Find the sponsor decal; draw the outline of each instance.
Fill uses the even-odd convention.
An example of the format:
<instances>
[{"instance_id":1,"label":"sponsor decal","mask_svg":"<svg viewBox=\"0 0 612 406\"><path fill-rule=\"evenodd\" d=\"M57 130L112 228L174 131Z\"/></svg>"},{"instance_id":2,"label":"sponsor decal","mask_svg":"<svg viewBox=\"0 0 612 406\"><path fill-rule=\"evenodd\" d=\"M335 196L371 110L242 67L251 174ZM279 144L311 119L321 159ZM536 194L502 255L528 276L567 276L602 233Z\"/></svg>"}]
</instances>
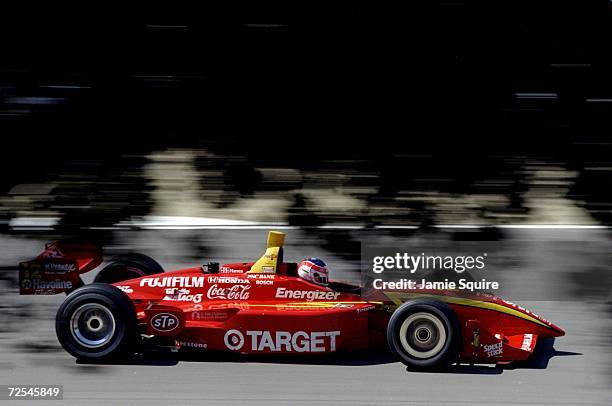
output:
<instances>
[{"instance_id":1,"label":"sponsor decal","mask_svg":"<svg viewBox=\"0 0 612 406\"><path fill-rule=\"evenodd\" d=\"M532 349L533 338L533 334L525 334L523 340L521 347L521 350L528 351L530 352Z\"/></svg>"},{"instance_id":2,"label":"sponsor decal","mask_svg":"<svg viewBox=\"0 0 612 406\"><path fill-rule=\"evenodd\" d=\"M340 292L326 291L322 291L290 290L280 287L282 288L277 288L275 297L283 299L305 299L306 301L321 300L336 300L340 294Z\"/></svg>"},{"instance_id":3,"label":"sponsor decal","mask_svg":"<svg viewBox=\"0 0 612 406\"><path fill-rule=\"evenodd\" d=\"M210 309L230 309L247 310L251 308L251 307L248 303L244 302L235 302L217 303L215 304L214 302L207 307Z\"/></svg>"},{"instance_id":4,"label":"sponsor decal","mask_svg":"<svg viewBox=\"0 0 612 406\"><path fill-rule=\"evenodd\" d=\"M219 273L244 273L244 270L240 269L234 269L229 267L223 266L222 266L219 271Z\"/></svg>"},{"instance_id":5,"label":"sponsor decal","mask_svg":"<svg viewBox=\"0 0 612 406\"><path fill-rule=\"evenodd\" d=\"M234 284L249 284L250 282L248 279L239 277L231 276L209 276L208 279L208 283L213 283Z\"/></svg>"},{"instance_id":6,"label":"sponsor decal","mask_svg":"<svg viewBox=\"0 0 612 406\"><path fill-rule=\"evenodd\" d=\"M207 349L207 343L194 342L184 341L175 340L175 347L178 349L184 348L193 349Z\"/></svg>"},{"instance_id":7,"label":"sponsor decal","mask_svg":"<svg viewBox=\"0 0 612 406\"><path fill-rule=\"evenodd\" d=\"M301 303L290 302L284 303L274 305L274 309L279 310L304 311L306 311L329 309L336 307L332 305L318 306L313 306L310 304L318 302L303 302Z\"/></svg>"},{"instance_id":8,"label":"sponsor decal","mask_svg":"<svg viewBox=\"0 0 612 406\"><path fill-rule=\"evenodd\" d=\"M59 280L60 279L52 280L30 279L26 279L22 281L22 289L45 290L66 289L70 289L74 286L71 281Z\"/></svg>"},{"instance_id":9,"label":"sponsor decal","mask_svg":"<svg viewBox=\"0 0 612 406\"><path fill-rule=\"evenodd\" d=\"M227 331L224 336L224 343L227 348L233 351L240 350L244 345L245 339L243 334L238 330L233 329Z\"/></svg>"},{"instance_id":10,"label":"sponsor decal","mask_svg":"<svg viewBox=\"0 0 612 406\"><path fill-rule=\"evenodd\" d=\"M166 296L161 300L172 301L180 301L187 302L200 303L202 300L203 293L194 294L190 294L190 290L188 289L166 288Z\"/></svg>"},{"instance_id":11,"label":"sponsor decal","mask_svg":"<svg viewBox=\"0 0 612 406\"><path fill-rule=\"evenodd\" d=\"M247 278L252 279L256 279L255 282L256 285L265 285L269 286L274 284L274 281L275 275L271 274L249 274L248 273Z\"/></svg>"},{"instance_id":12,"label":"sponsor decal","mask_svg":"<svg viewBox=\"0 0 612 406\"><path fill-rule=\"evenodd\" d=\"M495 356L500 355L503 353L503 344L504 343L500 342L499 343L488 345L484 345L483 348L485 352L487 357L491 357Z\"/></svg>"},{"instance_id":13,"label":"sponsor decal","mask_svg":"<svg viewBox=\"0 0 612 406\"><path fill-rule=\"evenodd\" d=\"M527 309L512 302L505 300L502 299L502 302L511 307L515 309L517 309L540 320L546 324L550 326L552 323L535 313L534 313Z\"/></svg>"},{"instance_id":14,"label":"sponsor decal","mask_svg":"<svg viewBox=\"0 0 612 406\"><path fill-rule=\"evenodd\" d=\"M216 284L214 284L208 289L207 296L208 299L238 300L245 300L249 299L250 293L249 291L251 287L250 285L236 285L229 287L220 287Z\"/></svg>"},{"instance_id":15,"label":"sponsor decal","mask_svg":"<svg viewBox=\"0 0 612 406\"><path fill-rule=\"evenodd\" d=\"M268 331L255 331L249 330L244 333L235 329L226 331L224 338L224 343L227 348L233 351L237 351L242 349L246 344L249 351L269 351L278 352L282 351L289 352L332 352L336 350L336 338L341 335L340 331L319 331L311 332L299 331L295 332L279 331L272 332Z\"/></svg>"},{"instance_id":16,"label":"sponsor decal","mask_svg":"<svg viewBox=\"0 0 612 406\"><path fill-rule=\"evenodd\" d=\"M30 262L22 262L19 266L19 280L20 294L32 295L39 295L54 294L73 289L78 280L78 273L73 271L68 272L62 271L47 271L43 269L44 263L32 261ZM68 264L56 264L59 265L70 265Z\"/></svg>"},{"instance_id":17,"label":"sponsor decal","mask_svg":"<svg viewBox=\"0 0 612 406\"><path fill-rule=\"evenodd\" d=\"M179 325L179 321L178 317L170 313L158 313L151 318L150 323L151 327L155 330L162 332L170 332L176 329Z\"/></svg>"},{"instance_id":18,"label":"sponsor decal","mask_svg":"<svg viewBox=\"0 0 612 406\"><path fill-rule=\"evenodd\" d=\"M274 274L275 272L275 268L272 266L262 266L261 271L262 269L262 273L267 274Z\"/></svg>"},{"instance_id":19,"label":"sponsor decal","mask_svg":"<svg viewBox=\"0 0 612 406\"><path fill-rule=\"evenodd\" d=\"M172 288L176 287L183 288L196 288L204 286L205 278L204 276L168 276L164 277L146 277L141 279L140 283L140 287L148 286L149 287Z\"/></svg>"},{"instance_id":20,"label":"sponsor decal","mask_svg":"<svg viewBox=\"0 0 612 406\"><path fill-rule=\"evenodd\" d=\"M133 293L133 289L129 286L125 285L121 285L119 286L115 286L115 287L128 294Z\"/></svg>"},{"instance_id":21,"label":"sponsor decal","mask_svg":"<svg viewBox=\"0 0 612 406\"><path fill-rule=\"evenodd\" d=\"M333 306L335 308L351 308L355 306L352 304L342 303L338 303Z\"/></svg>"},{"instance_id":22,"label":"sponsor decal","mask_svg":"<svg viewBox=\"0 0 612 406\"><path fill-rule=\"evenodd\" d=\"M196 310L191 312L191 320L198 321L221 321L226 320L234 313L232 312L216 310L208 310L206 311Z\"/></svg>"},{"instance_id":23,"label":"sponsor decal","mask_svg":"<svg viewBox=\"0 0 612 406\"><path fill-rule=\"evenodd\" d=\"M375 307L374 305L370 305L370 306L359 308L357 309L357 313L367 312L375 309Z\"/></svg>"},{"instance_id":24,"label":"sponsor decal","mask_svg":"<svg viewBox=\"0 0 612 406\"><path fill-rule=\"evenodd\" d=\"M45 271L52 273L62 273L73 272L77 270L77 269L74 263L49 263L45 262L44 267Z\"/></svg>"}]
</instances>

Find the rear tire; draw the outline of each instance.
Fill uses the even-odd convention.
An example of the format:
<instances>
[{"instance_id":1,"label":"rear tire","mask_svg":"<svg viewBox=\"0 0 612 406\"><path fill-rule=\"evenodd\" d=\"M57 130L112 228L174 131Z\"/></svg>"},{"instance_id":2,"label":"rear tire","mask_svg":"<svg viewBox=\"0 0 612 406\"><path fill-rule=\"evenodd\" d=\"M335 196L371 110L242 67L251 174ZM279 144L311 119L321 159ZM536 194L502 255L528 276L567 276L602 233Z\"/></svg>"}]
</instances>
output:
<instances>
[{"instance_id":1,"label":"rear tire","mask_svg":"<svg viewBox=\"0 0 612 406\"><path fill-rule=\"evenodd\" d=\"M163 273L164 271L160 264L151 258L142 254L134 253L132 254L126 254L119 256L113 258L110 263L99 272L93 282L110 284L144 276Z\"/></svg>"},{"instance_id":2,"label":"rear tire","mask_svg":"<svg viewBox=\"0 0 612 406\"><path fill-rule=\"evenodd\" d=\"M417 300L407 302L400 306L391 316L387 329L387 342L392 353L404 364L413 369L436 369L446 367L456 355L460 338L460 325L457 317L450 307L444 303L432 300Z\"/></svg>"},{"instance_id":3,"label":"rear tire","mask_svg":"<svg viewBox=\"0 0 612 406\"><path fill-rule=\"evenodd\" d=\"M78 359L87 360L100 360L114 358L129 351L138 338L135 308L129 298L120 290L110 285L98 283L94 283L77 289L66 298L58 310L56 318L56 332L59 342L65 350Z\"/></svg>"}]
</instances>

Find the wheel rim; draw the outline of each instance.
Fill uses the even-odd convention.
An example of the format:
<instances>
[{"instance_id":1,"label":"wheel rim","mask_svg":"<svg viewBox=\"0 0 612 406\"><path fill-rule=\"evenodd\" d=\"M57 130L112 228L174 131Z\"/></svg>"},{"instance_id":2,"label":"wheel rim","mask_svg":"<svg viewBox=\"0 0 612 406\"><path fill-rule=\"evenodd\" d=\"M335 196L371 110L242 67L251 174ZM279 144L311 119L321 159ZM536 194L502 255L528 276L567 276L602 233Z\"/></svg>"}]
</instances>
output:
<instances>
[{"instance_id":1,"label":"wheel rim","mask_svg":"<svg viewBox=\"0 0 612 406\"><path fill-rule=\"evenodd\" d=\"M400 342L403 348L410 356L421 359L431 358L441 352L444 347L447 340L447 334L443 322L439 318L432 314L424 312L418 312L407 317L401 325L399 331Z\"/></svg>"},{"instance_id":2,"label":"wheel rim","mask_svg":"<svg viewBox=\"0 0 612 406\"><path fill-rule=\"evenodd\" d=\"M99 348L109 343L112 339L114 335L116 323L114 317L109 309L102 304L94 303L89 303L81 306L73 313L70 319L71 333L75 340L81 345L88 348Z\"/></svg>"}]
</instances>

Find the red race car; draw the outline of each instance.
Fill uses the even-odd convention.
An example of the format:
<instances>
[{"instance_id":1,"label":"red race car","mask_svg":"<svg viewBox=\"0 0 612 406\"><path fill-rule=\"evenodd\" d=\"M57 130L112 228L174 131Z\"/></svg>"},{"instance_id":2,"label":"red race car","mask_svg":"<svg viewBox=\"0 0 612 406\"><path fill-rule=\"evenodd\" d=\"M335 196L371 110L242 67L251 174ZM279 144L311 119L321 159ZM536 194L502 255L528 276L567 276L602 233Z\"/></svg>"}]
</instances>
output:
<instances>
[{"instance_id":1,"label":"red race car","mask_svg":"<svg viewBox=\"0 0 612 406\"><path fill-rule=\"evenodd\" d=\"M543 318L521 307L489 294L462 294L457 291L411 291L379 292L380 298L364 300L359 287L332 281L322 284L314 283L298 276L296 263L283 262L284 233L270 232L265 253L258 261L220 265L215 263L166 273L154 260L142 255L129 255L115 259L98 274L93 284L83 286L79 275L97 267L102 261L101 251L93 245L60 242L47 245L45 251L34 260L20 264L20 294L48 294L70 292L56 314L56 332L61 345L71 354L80 359L103 359L138 351L139 346L150 345L182 351L220 350L244 354L320 354L367 349L387 346L400 361L415 369L437 368L452 363L505 363L527 359L533 352L538 339L562 336L564 331Z\"/></svg>"}]
</instances>

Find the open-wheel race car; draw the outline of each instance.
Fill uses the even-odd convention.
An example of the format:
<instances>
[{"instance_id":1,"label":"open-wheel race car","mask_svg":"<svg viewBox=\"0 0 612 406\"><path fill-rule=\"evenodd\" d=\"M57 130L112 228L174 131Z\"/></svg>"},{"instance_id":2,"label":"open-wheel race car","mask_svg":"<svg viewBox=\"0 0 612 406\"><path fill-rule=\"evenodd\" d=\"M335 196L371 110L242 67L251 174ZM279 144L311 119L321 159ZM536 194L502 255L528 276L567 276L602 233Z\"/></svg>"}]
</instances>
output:
<instances>
[{"instance_id":1,"label":"open-wheel race car","mask_svg":"<svg viewBox=\"0 0 612 406\"><path fill-rule=\"evenodd\" d=\"M102 263L102 252L94 245L60 242L51 244L34 260L20 264L20 294L42 294L69 293L56 314L56 334L63 348L78 359L94 360L119 357L147 345L178 351L226 351L244 354L321 354L379 348L386 345L399 361L415 369L437 368L453 363L506 363L527 359L533 353L537 340L565 335L563 330L528 310L489 294L467 294L457 291L406 291L380 292L380 300L365 300L360 294L360 287L338 282L314 283L298 276L297 264L283 261L284 233L270 231L264 255L257 261L221 265L214 263L165 273L154 260L142 255L130 255L118 258L101 270L92 284L84 286L79 275L95 268Z\"/></svg>"}]
</instances>

